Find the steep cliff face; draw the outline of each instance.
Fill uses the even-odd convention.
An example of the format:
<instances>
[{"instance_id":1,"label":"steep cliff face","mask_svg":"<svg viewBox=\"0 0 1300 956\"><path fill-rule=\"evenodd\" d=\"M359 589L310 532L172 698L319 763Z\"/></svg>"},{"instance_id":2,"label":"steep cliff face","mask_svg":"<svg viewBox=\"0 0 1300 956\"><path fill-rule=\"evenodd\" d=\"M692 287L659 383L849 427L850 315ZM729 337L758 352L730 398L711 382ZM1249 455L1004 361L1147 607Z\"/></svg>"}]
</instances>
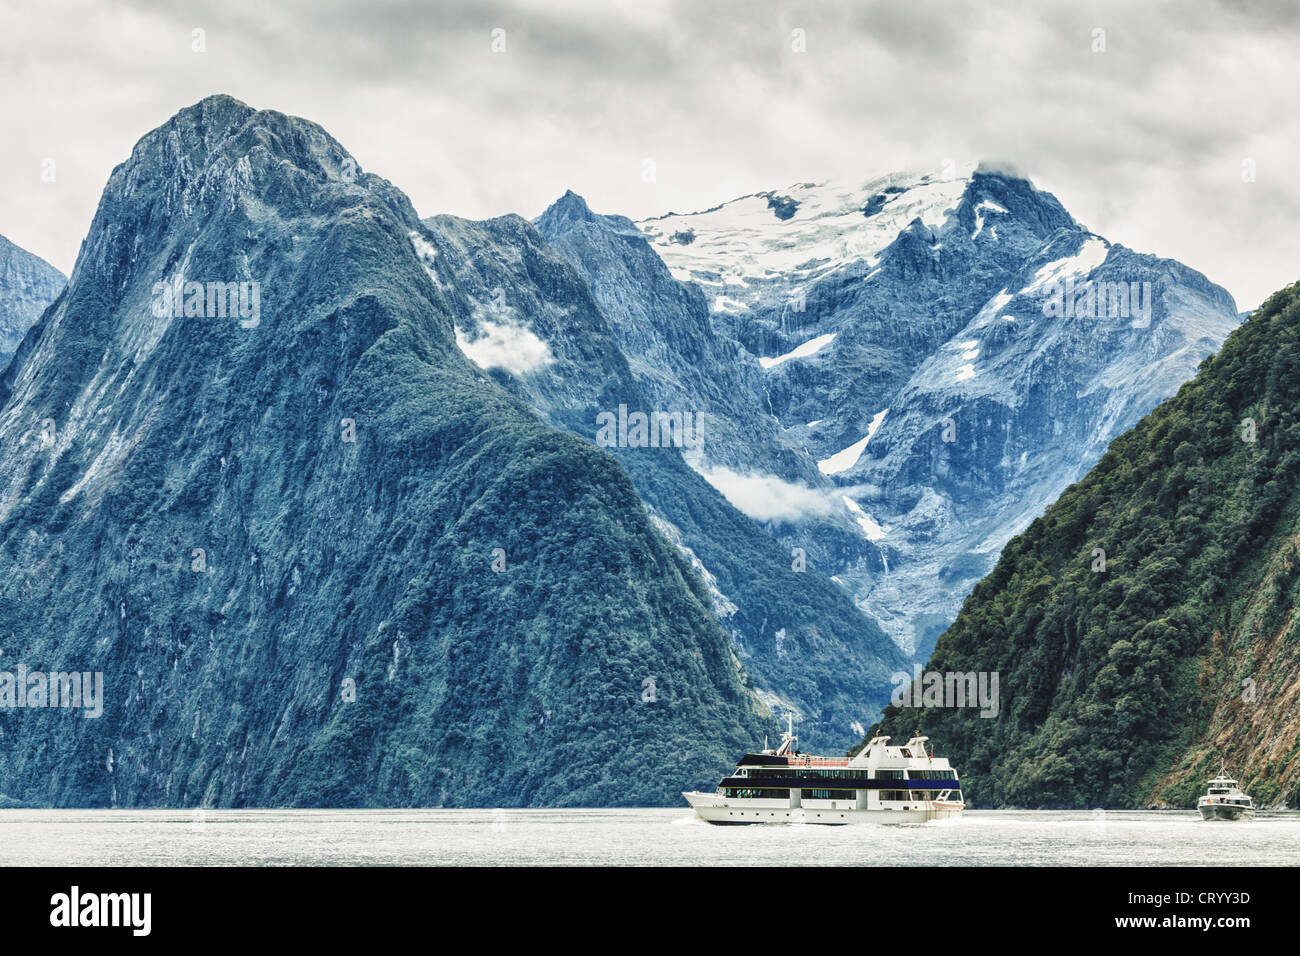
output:
<instances>
[{"instance_id":1,"label":"steep cliff face","mask_svg":"<svg viewBox=\"0 0 1300 956\"><path fill-rule=\"evenodd\" d=\"M679 314L669 309L651 319L652 309L643 310L632 334L616 335L607 308L637 309L640 294L692 297L691 290L673 281L639 235L629 236L646 276L625 278L626 299L597 302L585 277L530 224L515 215L478 223L443 216L427 220L421 243L431 260L445 264L463 294L454 300L457 342L486 375L529 403L553 423L589 441L605 443L627 470L657 526L690 562L710 590L713 608L764 701L798 712L803 745L835 750L850 746L888 698L891 674L906 663L901 652L812 561L799 560L730 503L687 464L716 447L744 448L736 437L714 433L715 421L734 426L714 404L693 402L690 389L675 384L676 375L708 382L716 365L690 361L688 356L735 353L736 346L716 341L702 312L678 334L670 324ZM689 423L686 442L641 446L600 431L601 415L618 420L623 408L629 416L666 411ZM588 268L613 270L629 266L617 249L607 258L587 257ZM569 196L570 213L582 202ZM668 287L657 287L660 272Z\"/></svg>"},{"instance_id":2,"label":"steep cliff face","mask_svg":"<svg viewBox=\"0 0 1300 956\"><path fill-rule=\"evenodd\" d=\"M688 464L737 507L790 549L797 548L822 577L855 563L880 562L876 546L863 536L858 523L796 433L788 431L774 411L766 368L727 328L714 326L707 295L697 283L677 280L638 226L622 216L593 214L582 199L570 191L535 221L548 243L580 273L608 320L610 331L629 364L640 388L654 408L689 411L708 422L699 444L683 453Z\"/></svg>"},{"instance_id":3,"label":"steep cliff face","mask_svg":"<svg viewBox=\"0 0 1300 956\"><path fill-rule=\"evenodd\" d=\"M732 758L771 728L696 573L652 523L619 461L591 443L550 426L468 360L456 340L465 296L453 270L427 249L410 202L386 181L367 173L317 125L213 96L146 136L111 177L68 287L0 386L0 643L4 670L102 672L104 700L98 719L56 707L0 707L0 792L34 805L618 805L675 802L682 787L711 786Z\"/></svg>"},{"instance_id":4,"label":"steep cliff face","mask_svg":"<svg viewBox=\"0 0 1300 956\"><path fill-rule=\"evenodd\" d=\"M22 338L64 287L66 280L62 274L38 257L27 252L0 236L0 371L2 371L17 350Z\"/></svg>"},{"instance_id":5,"label":"steep cliff face","mask_svg":"<svg viewBox=\"0 0 1300 956\"><path fill-rule=\"evenodd\" d=\"M1191 805L1223 761L1262 805L1295 807L1300 800L1300 425L1300 285L1278 292L1241 326L1190 382L1114 442L1095 467L1007 546L992 573L977 585L952 627L941 637L927 671L1000 674L1000 714L990 719L961 706L889 708L880 729L903 737L919 728L954 758L978 803L1061 807Z\"/></svg>"},{"instance_id":6,"label":"steep cliff face","mask_svg":"<svg viewBox=\"0 0 1300 956\"><path fill-rule=\"evenodd\" d=\"M618 450L645 501L715 589L719 614L747 668L775 703L795 706L807 745L839 747L843 730L885 699L900 656L881 649L880 628L905 652L924 660L973 583L989 570L1002 546L1097 460L1109 441L1187 379L1237 322L1230 296L1181 264L1134 254L1082 229L1055 199L1014 174L979 168L964 178L889 176L858 190L812 185L744 198L701 213L633 223L617 215L598 215L570 191L534 222L547 244L584 281L593 306L562 308L554 256L517 252L528 233L517 217L474 226L445 218L426 223L455 243L463 283L480 284L480 306L461 320L475 341L467 351L489 362L504 321L481 304L545 278L520 304L528 333L549 344L544 369L524 379L500 361L491 373L557 424L589 437L599 411L619 407L682 413L707 423L699 442L683 450ZM683 463L787 549L805 556L812 575L794 577L781 553L751 546L752 531L711 499ZM856 600L869 622L804 593L829 578ZM773 602L773 593L799 598L798 607Z\"/></svg>"},{"instance_id":7,"label":"steep cliff face","mask_svg":"<svg viewBox=\"0 0 1300 956\"><path fill-rule=\"evenodd\" d=\"M858 187L815 183L744 197L700 213L669 215L638 224L675 277L703 291L716 335L740 343L742 361L758 367L762 385L747 401L777 419L785 446L802 449L803 464L765 452L699 465L703 475L739 502L743 479L808 493L827 508L769 525L781 541L806 547L900 646L923 661L975 582L990 569L1003 545L1094 464L1110 442L1189 378L1239 321L1228 293L1179 263L1134 253L1087 231L1052 197L1013 172L982 167L960 176L893 174ZM616 296L625 283L605 271L592 276L592 285Z\"/></svg>"},{"instance_id":8,"label":"steep cliff face","mask_svg":"<svg viewBox=\"0 0 1300 956\"><path fill-rule=\"evenodd\" d=\"M819 474L800 447L785 436L778 420L760 399L766 382L756 358L730 337L712 328L707 299L697 285L677 281L634 223L624 217L593 214L581 197L570 192L550 207L535 223L543 238L584 278L645 396L659 408L695 411L707 417L708 429L694 459L697 464L749 469L759 465L788 479L815 480Z\"/></svg>"}]
</instances>

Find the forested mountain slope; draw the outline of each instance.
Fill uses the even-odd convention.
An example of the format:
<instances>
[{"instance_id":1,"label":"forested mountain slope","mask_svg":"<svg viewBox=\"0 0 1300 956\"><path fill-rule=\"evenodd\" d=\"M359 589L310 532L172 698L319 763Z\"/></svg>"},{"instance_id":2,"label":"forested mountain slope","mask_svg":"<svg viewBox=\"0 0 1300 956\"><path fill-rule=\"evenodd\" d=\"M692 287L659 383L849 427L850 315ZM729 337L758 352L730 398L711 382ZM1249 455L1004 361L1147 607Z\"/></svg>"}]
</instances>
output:
<instances>
[{"instance_id":1,"label":"forested mountain slope","mask_svg":"<svg viewBox=\"0 0 1300 956\"><path fill-rule=\"evenodd\" d=\"M775 724L750 687L698 574L651 522L626 472L609 452L548 424L469 362L456 342L456 276L421 252L419 221L403 193L366 172L318 125L218 96L201 101L143 138L111 176L66 291L29 332L0 390L0 671L102 673L102 713L33 705L0 707L0 793L27 804L65 806L581 806L677 804L680 789L709 786Z\"/></svg>"},{"instance_id":2,"label":"forested mountain slope","mask_svg":"<svg viewBox=\"0 0 1300 956\"><path fill-rule=\"evenodd\" d=\"M1005 548L994 570L976 586L953 625L941 636L927 671L1000 673L1000 716L982 719L973 708L888 708L881 731L903 737L919 729L965 774L967 794L980 804L1060 807L1189 805L1223 761L1262 805L1296 805L1300 774L1300 442L1300 284L1276 293L1229 337L1193 380L1114 442L1096 466Z\"/></svg>"}]
</instances>

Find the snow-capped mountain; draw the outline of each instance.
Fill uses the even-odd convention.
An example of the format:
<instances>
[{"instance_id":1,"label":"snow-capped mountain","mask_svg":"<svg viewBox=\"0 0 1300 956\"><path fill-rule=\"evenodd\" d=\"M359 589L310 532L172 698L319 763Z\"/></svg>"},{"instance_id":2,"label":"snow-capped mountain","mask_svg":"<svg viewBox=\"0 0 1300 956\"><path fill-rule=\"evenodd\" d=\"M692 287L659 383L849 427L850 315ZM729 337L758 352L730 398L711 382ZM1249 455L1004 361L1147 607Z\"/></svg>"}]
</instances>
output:
<instances>
[{"instance_id":1,"label":"snow-capped mountain","mask_svg":"<svg viewBox=\"0 0 1300 956\"><path fill-rule=\"evenodd\" d=\"M800 183L781 193L769 192L743 197L699 213L667 215L638 224L655 245L675 277L701 285L710 296L715 312L739 314L770 298L773 288L793 292L856 261L874 261L914 219L930 230L938 230L962 199L968 180L890 174L856 189L830 184Z\"/></svg>"},{"instance_id":2,"label":"snow-capped mountain","mask_svg":"<svg viewBox=\"0 0 1300 956\"><path fill-rule=\"evenodd\" d=\"M66 283L65 277L42 259L18 247L0 235L0 373L4 370L29 328L38 320L45 309L58 295Z\"/></svg>"},{"instance_id":3,"label":"snow-capped mountain","mask_svg":"<svg viewBox=\"0 0 1300 956\"><path fill-rule=\"evenodd\" d=\"M534 225L514 215L475 223L451 216L429 217L413 240L427 263L439 265L454 277L455 341L485 376L530 404L549 422L608 449L627 471L655 525L695 569L739 659L763 699L777 710L789 706L799 713L803 743L831 749L848 747L889 696L892 674L908 663L894 643L833 583L815 555L799 558L742 513L693 469L702 453L735 455L722 460L737 468L758 461L769 469L790 468L794 476L817 475L814 463L783 437L776 418L753 406L752 397L762 385L762 371L749 353L710 326L705 299L696 288L676 282L639 232L625 218L596 216L572 193L559 201ZM597 434L600 415L618 416L620 408L629 415L659 412L690 416L690 441L645 447ZM825 537L835 530L809 521Z\"/></svg>"},{"instance_id":4,"label":"snow-capped mountain","mask_svg":"<svg viewBox=\"0 0 1300 956\"><path fill-rule=\"evenodd\" d=\"M764 371L727 331L715 329L709 315L709 300L696 284L678 282L634 223L621 216L594 214L582 198L570 191L535 221L540 234L584 277L634 375L657 408L697 411L710 423L703 442L687 456L696 462L741 469L762 461L764 468L790 477L811 478L817 474L796 442L789 441L775 416L752 401L764 389Z\"/></svg>"},{"instance_id":5,"label":"snow-capped mountain","mask_svg":"<svg viewBox=\"0 0 1300 956\"><path fill-rule=\"evenodd\" d=\"M737 449L710 449L692 464L745 510L739 487L765 481L777 496L808 499L834 506L840 526L852 528L865 552L842 544L819 550L820 536L796 516L768 525L776 535L827 556L838 579L902 647L922 658L1005 543L1092 465L1114 438L1179 387L1239 322L1228 293L1181 263L1135 253L1086 230L1052 197L1015 173L983 166L960 174L892 174L853 188L812 183L746 196L699 213L666 215L637 224L676 278L704 292L715 332L739 342L763 377L751 401L776 419L787 443L801 448L808 468L773 471L757 456L748 468L736 465Z\"/></svg>"}]
</instances>

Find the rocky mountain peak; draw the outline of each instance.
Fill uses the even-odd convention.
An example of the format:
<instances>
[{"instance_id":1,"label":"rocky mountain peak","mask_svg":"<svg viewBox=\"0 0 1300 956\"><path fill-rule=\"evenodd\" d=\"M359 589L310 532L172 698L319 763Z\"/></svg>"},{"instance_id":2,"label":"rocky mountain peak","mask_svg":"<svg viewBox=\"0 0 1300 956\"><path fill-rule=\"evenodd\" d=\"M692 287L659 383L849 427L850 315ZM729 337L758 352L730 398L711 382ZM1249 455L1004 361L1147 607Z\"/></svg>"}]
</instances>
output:
<instances>
[{"instance_id":1,"label":"rocky mountain peak","mask_svg":"<svg viewBox=\"0 0 1300 956\"><path fill-rule=\"evenodd\" d=\"M570 189L548 207L535 223L544 235L552 235L563 231L575 223L595 221L596 217L582 197Z\"/></svg>"},{"instance_id":2,"label":"rocky mountain peak","mask_svg":"<svg viewBox=\"0 0 1300 956\"><path fill-rule=\"evenodd\" d=\"M104 719L81 724L54 768L48 743L65 714L0 715L4 793L37 805L468 805L664 803L727 772L726 757L775 729L734 656L702 582L652 523L625 469L593 441L551 428L462 354L453 319L490 316L496 336L474 341L480 357L546 343L523 334L529 295L558 322L574 316L599 326L584 285L518 216L495 221L492 285L473 284L396 188L351 166L347 152L315 124L216 96L185 110L145 137L109 180L73 277L0 383L0 565L22 572L0 576L0 622L7 660L58 661L104 675ZM579 741L584 752L566 757L564 774L531 758ZM583 737L601 726L618 727L617 740L592 748Z\"/></svg>"},{"instance_id":3,"label":"rocky mountain peak","mask_svg":"<svg viewBox=\"0 0 1300 956\"><path fill-rule=\"evenodd\" d=\"M66 279L60 272L41 259L0 236L0 372L2 372L27 332L66 284Z\"/></svg>"}]
</instances>

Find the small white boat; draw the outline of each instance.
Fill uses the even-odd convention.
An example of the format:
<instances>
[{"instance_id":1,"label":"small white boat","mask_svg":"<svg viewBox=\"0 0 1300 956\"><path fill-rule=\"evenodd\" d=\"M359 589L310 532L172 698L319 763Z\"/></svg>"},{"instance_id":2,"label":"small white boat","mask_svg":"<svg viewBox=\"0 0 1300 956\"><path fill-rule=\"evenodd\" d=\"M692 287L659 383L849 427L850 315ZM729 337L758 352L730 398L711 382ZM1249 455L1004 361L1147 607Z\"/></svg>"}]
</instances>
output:
<instances>
[{"instance_id":1,"label":"small white boat","mask_svg":"<svg viewBox=\"0 0 1300 956\"><path fill-rule=\"evenodd\" d=\"M1207 821L1227 821L1252 820L1254 813L1253 799L1240 790L1237 781L1228 777L1221 766L1220 775L1209 781L1207 793L1198 799L1197 807L1203 819Z\"/></svg>"},{"instance_id":2,"label":"small white boat","mask_svg":"<svg viewBox=\"0 0 1300 956\"><path fill-rule=\"evenodd\" d=\"M682 794L699 817L713 824L782 824L801 823L835 825L866 822L914 823L956 817L965 808L958 777L946 758L934 757L926 748L927 737L912 737L905 746L888 746L889 736L874 737L854 758L825 758L795 751L792 716L788 714L789 726L778 749L746 754L732 775L724 779L714 793L686 792Z\"/></svg>"}]
</instances>

